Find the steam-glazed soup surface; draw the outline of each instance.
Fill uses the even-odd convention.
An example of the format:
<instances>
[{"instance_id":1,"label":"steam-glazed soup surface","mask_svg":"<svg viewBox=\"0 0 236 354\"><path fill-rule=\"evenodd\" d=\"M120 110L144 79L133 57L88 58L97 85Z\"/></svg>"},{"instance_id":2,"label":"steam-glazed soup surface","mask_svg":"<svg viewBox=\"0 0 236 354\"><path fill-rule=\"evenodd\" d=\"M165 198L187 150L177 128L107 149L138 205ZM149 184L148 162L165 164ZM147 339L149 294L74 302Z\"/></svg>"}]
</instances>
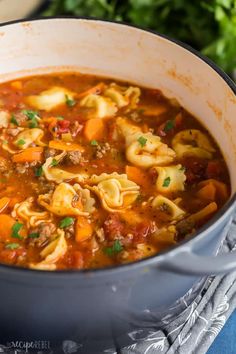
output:
<instances>
[{"instance_id":1,"label":"steam-glazed soup surface","mask_svg":"<svg viewBox=\"0 0 236 354\"><path fill-rule=\"evenodd\" d=\"M213 216L229 198L230 190L229 174L220 149L207 130L188 112L175 101L166 99L159 90L148 89L103 78L75 73L60 73L56 74L29 77L1 84L0 89L0 262L20 266L43 270L97 268L135 261L158 253L193 235L195 231Z\"/></svg>"}]
</instances>

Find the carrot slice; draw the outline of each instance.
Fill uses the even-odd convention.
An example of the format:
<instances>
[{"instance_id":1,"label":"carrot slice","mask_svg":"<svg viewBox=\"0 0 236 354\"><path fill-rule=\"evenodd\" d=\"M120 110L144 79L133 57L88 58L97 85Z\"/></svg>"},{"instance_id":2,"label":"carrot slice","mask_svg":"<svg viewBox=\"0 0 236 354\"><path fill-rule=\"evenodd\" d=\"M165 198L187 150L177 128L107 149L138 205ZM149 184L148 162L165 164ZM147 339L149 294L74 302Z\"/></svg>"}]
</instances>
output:
<instances>
[{"instance_id":1,"label":"carrot slice","mask_svg":"<svg viewBox=\"0 0 236 354\"><path fill-rule=\"evenodd\" d=\"M216 189L215 185L211 182L210 182L204 186L197 192L197 196L201 199L205 200L214 201L216 196Z\"/></svg>"},{"instance_id":2,"label":"carrot slice","mask_svg":"<svg viewBox=\"0 0 236 354\"><path fill-rule=\"evenodd\" d=\"M221 200L225 201L228 197L229 195L228 190L226 184L215 179L209 179L204 181L203 181L199 183L200 188L201 187L206 185L210 183L211 183L215 186L216 190L216 196L220 198Z\"/></svg>"},{"instance_id":3,"label":"carrot slice","mask_svg":"<svg viewBox=\"0 0 236 354\"><path fill-rule=\"evenodd\" d=\"M80 242L79 243L84 241L91 237L93 232L93 229L91 225L85 217L78 217L77 220L76 225L75 236L76 242Z\"/></svg>"},{"instance_id":4,"label":"carrot slice","mask_svg":"<svg viewBox=\"0 0 236 354\"><path fill-rule=\"evenodd\" d=\"M128 177L128 179L138 184L138 185L145 186L145 188L148 184L148 181L147 174L139 168L138 167L126 165L125 170L126 173Z\"/></svg>"},{"instance_id":5,"label":"carrot slice","mask_svg":"<svg viewBox=\"0 0 236 354\"><path fill-rule=\"evenodd\" d=\"M10 198L6 197L2 197L0 200L0 213L2 213L8 206L10 202Z\"/></svg>"},{"instance_id":6,"label":"carrot slice","mask_svg":"<svg viewBox=\"0 0 236 354\"><path fill-rule=\"evenodd\" d=\"M90 94L96 94L100 93L103 89L105 85L103 84L105 83L100 83L96 85L91 88L89 88L89 89L82 92L77 95L78 98L81 98Z\"/></svg>"},{"instance_id":7,"label":"carrot slice","mask_svg":"<svg viewBox=\"0 0 236 354\"><path fill-rule=\"evenodd\" d=\"M15 220L9 215L5 214L1 214L0 217L0 240L7 240L11 238L12 232L12 228L15 223Z\"/></svg>"},{"instance_id":8,"label":"carrot slice","mask_svg":"<svg viewBox=\"0 0 236 354\"><path fill-rule=\"evenodd\" d=\"M105 130L105 126L103 120L100 118L94 118L86 121L84 128L84 134L85 138L89 141L96 139L101 139L104 135Z\"/></svg>"},{"instance_id":9,"label":"carrot slice","mask_svg":"<svg viewBox=\"0 0 236 354\"><path fill-rule=\"evenodd\" d=\"M65 141L55 140L51 140L49 143L49 148L56 149L56 150L71 151L84 151L84 148L80 145L76 143L64 142Z\"/></svg>"},{"instance_id":10,"label":"carrot slice","mask_svg":"<svg viewBox=\"0 0 236 354\"><path fill-rule=\"evenodd\" d=\"M13 155L12 160L13 162L18 163L29 162L40 161L42 160L43 148L41 147L32 147L24 150L17 154Z\"/></svg>"}]
</instances>

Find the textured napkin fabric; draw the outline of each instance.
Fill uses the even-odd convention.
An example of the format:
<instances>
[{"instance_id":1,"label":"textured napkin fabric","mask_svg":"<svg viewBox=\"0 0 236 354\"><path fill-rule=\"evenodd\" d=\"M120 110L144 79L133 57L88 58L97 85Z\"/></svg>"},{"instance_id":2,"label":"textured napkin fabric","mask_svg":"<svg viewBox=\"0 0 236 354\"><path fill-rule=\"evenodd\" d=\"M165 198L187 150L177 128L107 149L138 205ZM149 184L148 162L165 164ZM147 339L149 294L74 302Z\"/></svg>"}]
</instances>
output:
<instances>
[{"instance_id":1,"label":"textured napkin fabric","mask_svg":"<svg viewBox=\"0 0 236 354\"><path fill-rule=\"evenodd\" d=\"M175 320L169 315L162 319L163 327L159 330L139 330L128 334L134 343L120 350L122 354L177 354L205 354L217 335L223 327L226 321L236 307L236 271L227 275L211 277L207 279L203 289L201 292L189 306L188 299L191 295L191 290L182 300L186 308ZM234 221L228 234L219 252L229 252L236 249L236 221ZM175 307L169 311L175 311ZM119 354L116 350L112 352ZM167 318L171 318L170 323Z\"/></svg>"}]
</instances>

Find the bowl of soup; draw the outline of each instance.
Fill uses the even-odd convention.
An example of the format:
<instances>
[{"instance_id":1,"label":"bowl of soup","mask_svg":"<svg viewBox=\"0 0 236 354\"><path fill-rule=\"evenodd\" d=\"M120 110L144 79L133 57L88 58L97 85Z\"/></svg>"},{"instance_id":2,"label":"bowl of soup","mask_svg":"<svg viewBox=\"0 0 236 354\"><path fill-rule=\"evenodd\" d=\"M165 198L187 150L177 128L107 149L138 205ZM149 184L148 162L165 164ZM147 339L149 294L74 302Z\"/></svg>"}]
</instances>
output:
<instances>
[{"instance_id":1,"label":"bowl of soup","mask_svg":"<svg viewBox=\"0 0 236 354\"><path fill-rule=\"evenodd\" d=\"M236 177L234 171L236 157L235 134L236 96L234 83L212 63L187 46L160 35L122 24L93 20L60 18L19 22L3 25L0 32L0 251L0 277L2 286L0 308L2 341L24 340L80 338L81 342L91 342L94 337L104 338L111 337L111 319L119 337L136 318L148 317L147 312L164 310L188 291L202 276L226 272L236 268L235 254L214 257L229 228L234 210Z\"/></svg>"}]
</instances>

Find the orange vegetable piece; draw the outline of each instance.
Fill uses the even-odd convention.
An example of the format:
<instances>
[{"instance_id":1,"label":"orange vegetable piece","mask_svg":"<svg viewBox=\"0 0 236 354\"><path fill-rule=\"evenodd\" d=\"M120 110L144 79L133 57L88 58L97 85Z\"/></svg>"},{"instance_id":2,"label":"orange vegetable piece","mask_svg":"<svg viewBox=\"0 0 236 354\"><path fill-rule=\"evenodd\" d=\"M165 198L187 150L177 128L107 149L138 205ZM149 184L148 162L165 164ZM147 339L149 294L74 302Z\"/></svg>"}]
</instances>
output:
<instances>
[{"instance_id":1,"label":"orange vegetable piece","mask_svg":"<svg viewBox=\"0 0 236 354\"><path fill-rule=\"evenodd\" d=\"M84 151L84 148L80 145L76 143L64 142L65 141L55 140L51 140L49 143L49 148L52 148L57 150L70 151Z\"/></svg>"},{"instance_id":2,"label":"orange vegetable piece","mask_svg":"<svg viewBox=\"0 0 236 354\"><path fill-rule=\"evenodd\" d=\"M201 199L205 200L214 201L216 197L216 189L215 185L211 182L210 182L204 186L197 192L197 196Z\"/></svg>"},{"instance_id":3,"label":"orange vegetable piece","mask_svg":"<svg viewBox=\"0 0 236 354\"><path fill-rule=\"evenodd\" d=\"M104 135L105 130L105 126L103 120L100 118L94 118L86 121L84 128L84 134L85 138L89 141L99 139L97 140L101 139Z\"/></svg>"},{"instance_id":4,"label":"orange vegetable piece","mask_svg":"<svg viewBox=\"0 0 236 354\"><path fill-rule=\"evenodd\" d=\"M0 213L2 213L8 206L10 202L10 198L6 197L2 197L0 200Z\"/></svg>"},{"instance_id":5,"label":"orange vegetable piece","mask_svg":"<svg viewBox=\"0 0 236 354\"><path fill-rule=\"evenodd\" d=\"M91 225L85 217L78 217L76 222L75 235L76 242L82 242L88 239L92 236L93 230L92 226Z\"/></svg>"},{"instance_id":6,"label":"orange vegetable piece","mask_svg":"<svg viewBox=\"0 0 236 354\"><path fill-rule=\"evenodd\" d=\"M137 167L133 166L126 165L125 170L125 171L127 175L128 179L138 184L139 185L147 187L148 183L148 179L147 175L144 171Z\"/></svg>"},{"instance_id":7,"label":"orange vegetable piece","mask_svg":"<svg viewBox=\"0 0 236 354\"><path fill-rule=\"evenodd\" d=\"M23 86L22 82L17 80L18 81L15 81L11 82L11 86L15 89L20 90L24 87Z\"/></svg>"},{"instance_id":8,"label":"orange vegetable piece","mask_svg":"<svg viewBox=\"0 0 236 354\"><path fill-rule=\"evenodd\" d=\"M198 222L203 220L208 217L218 209L217 204L215 202L211 202L205 207L199 211L191 215L187 218L187 220L195 222Z\"/></svg>"},{"instance_id":9,"label":"orange vegetable piece","mask_svg":"<svg viewBox=\"0 0 236 354\"><path fill-rule=\"evenodd\" d=\"M211 183L215 186L216 190L216 197L220 198L221 200L225 201L228 197L229 196L228 189L225 183L219 181L214 179L209 179L204 181L203 181L199 183L199 187L204 186L210 183Z\"/></svg>"},{"instance_id":10,"label":"orange vegetable piece","mask_svg":"<svg viewBox=\"0 0 236 354\"><path fill-rule=\"evenodd\" d=\"M12 161L16 163L29 162L40 161L42 160L43 148L41 147L31 147L24 150L17 154L13 155L12 160Z\"/></svg>"},{"instance_id":11,"label":"orange vegetable piece","mask_svg":"<svg viewBox=\"0 0 236 354\"><path fill-rule=\"evenodd\" d=\"M4 240L5 241L11 239L12 232L12 228L16 221L9 215L5 214L0 214L0 240Z\"/></svg>"}]
</instances>

